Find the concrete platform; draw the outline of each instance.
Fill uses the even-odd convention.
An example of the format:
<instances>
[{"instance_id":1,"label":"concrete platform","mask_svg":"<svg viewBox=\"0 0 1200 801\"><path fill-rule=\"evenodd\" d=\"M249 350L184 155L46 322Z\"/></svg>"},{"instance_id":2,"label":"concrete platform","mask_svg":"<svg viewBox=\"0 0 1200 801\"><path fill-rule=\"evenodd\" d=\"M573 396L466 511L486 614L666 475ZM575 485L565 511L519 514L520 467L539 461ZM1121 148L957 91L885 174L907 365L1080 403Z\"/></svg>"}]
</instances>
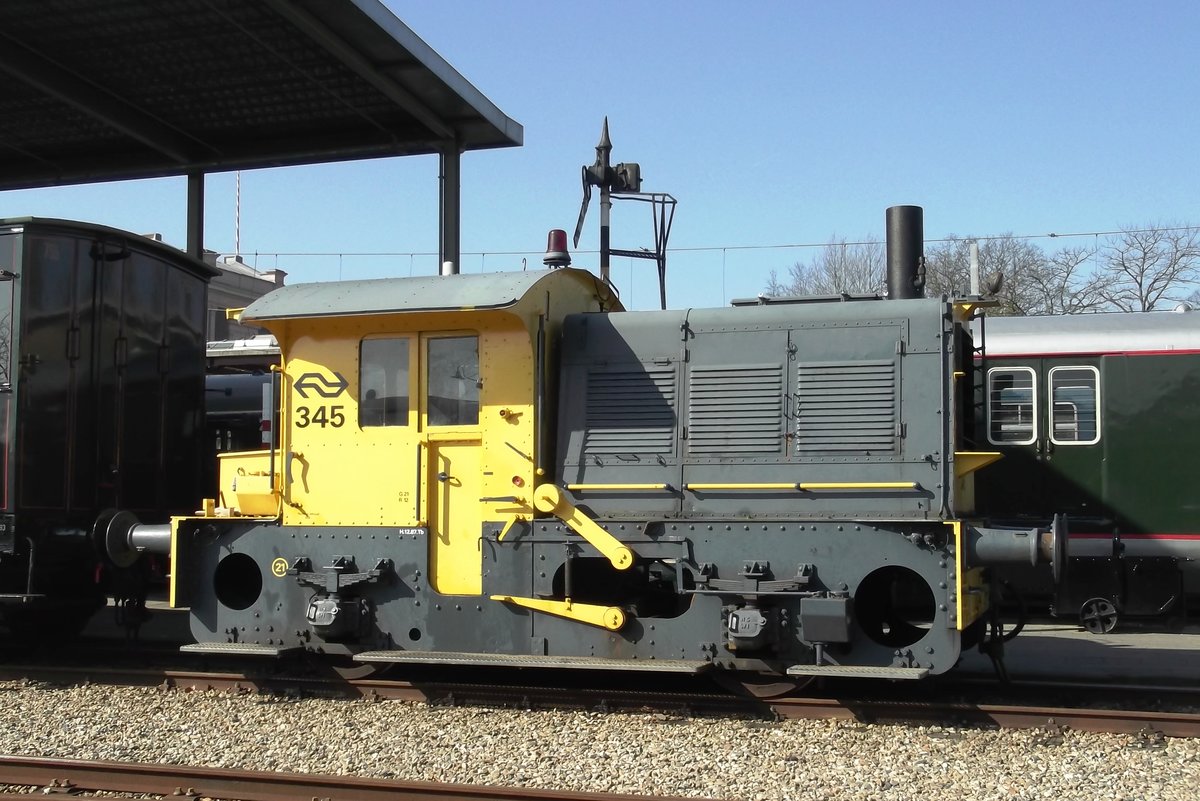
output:
<instances>
[{"instance_id":1,"label":"concrete platform","mask_svg":"<svg viewBox=\"0 0 1200 801\"><path fill-rule=\"evenodd\" d=\"M1090 634L1075 625L1031 625L1005 646L1005 661L1010 678L1015 681L1023 679L1084 678L1100 682L1159 686L1200 687L1200 628L1190 627L1168 633L1158 631L1120 630L1104 635ZM956 670L962 674L995 676L994 668L987 657L974 650L964 656Z\"/></svg>"},{"instance_id":2,"label":"concrete platform","mask_svg":"<svg viewBox=\"0 0 1200 801\"><path fill-rule=\"evenodd\" d=\"M137 641L149 643L177 643L181 645L192 641L189 624L187 609L171 609L165 601L149 600L146 608L147 615L137 630ZM83 631L82 636L90 638L109 639L124 639L131 636L124 624L121 614L110 599L107 606L97 611Z\"/></svg>"}]
</instances>

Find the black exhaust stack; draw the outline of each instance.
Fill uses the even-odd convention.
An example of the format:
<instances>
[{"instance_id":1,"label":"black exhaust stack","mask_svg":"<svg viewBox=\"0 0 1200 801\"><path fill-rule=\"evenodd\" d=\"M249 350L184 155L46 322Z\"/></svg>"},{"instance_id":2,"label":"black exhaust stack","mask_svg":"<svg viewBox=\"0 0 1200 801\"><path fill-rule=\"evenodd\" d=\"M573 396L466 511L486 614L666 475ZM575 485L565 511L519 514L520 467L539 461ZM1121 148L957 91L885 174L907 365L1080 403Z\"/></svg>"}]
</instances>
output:
<instances>
[{"instance_id":1,"label":"black exhaust stack","mask_svg":"<svg viewBox=\"0 0 1200 801\"><path fill-rule=\"evenodd\" d=\"M923 253L923 208L918 206L894 206L886 209L885 217L886 221L887 290L889 299L906 299L923 297L925 282L925 265Z\"/></svg>"}]
</instances>

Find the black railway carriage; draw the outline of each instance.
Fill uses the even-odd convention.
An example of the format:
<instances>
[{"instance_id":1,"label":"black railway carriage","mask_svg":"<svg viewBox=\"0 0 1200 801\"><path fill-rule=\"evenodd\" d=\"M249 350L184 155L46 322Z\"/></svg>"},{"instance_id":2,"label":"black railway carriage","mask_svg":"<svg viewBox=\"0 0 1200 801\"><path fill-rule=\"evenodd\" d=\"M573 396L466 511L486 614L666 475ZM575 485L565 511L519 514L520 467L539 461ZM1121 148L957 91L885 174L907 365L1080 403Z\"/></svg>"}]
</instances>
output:
<instances>
[{"instance_id":1,"label":"black railway carriage","mask_svg":"<svg viewBox=\"0 0 1200 801\"><path fill-rule=\"evenodd\" d=\"M204 404L204 337L206 286L215 271L177 250L134 234L85 223L26 218L0 221L0 449L0 611L11 626L35 626L49 618L64 624L81 623L103 597L98 572L104 544L93 542L93 530L106 509L126 509L147 520L165 520L168 514L195 510L200 474Z\"/></svg>"},{"instance_id":2,"label":"black railway carriage","mask_svg":"<svg viewBox=\"0 0 1200 801\"><path fill-rule=\"evenodd\" d=\"M987 414L978 424L989 446L1005 454L978 492L980 511L998 519L1029 525L1063 511L1071 518L1071 579L1054 603L1057 614L1082 616L1084 624L1097 632L1111 629L1119 617L1187 614L1200 588L1200 509L1194 500L1200 437L1200 316L1192 312L1151 312L987 319L985 334L987 369L980 375L988 394ZM1009 570L1023 590L1047 598L1053 590L1045 573Z\"/></svg>"},{"instance_id":3,"label":"black railway carriage","mask_svg":"<svg viewBox=\"0 0 1200 801\"><path fill-rule=\"evenodd\" d=\"M625 313L606 284L584 270L563 270L286 286L250 305L243 318L271 330L280 344L283 385L277 448L222 456L221 497L230 508L154 526L119 516L105 533L118 558L140 549L172 553L172 603L189 607L196 650L281 655L295 650L344 655L366 663L445 662L693 671L710 668L803 676L835 673L911 679L951 669L963 648L979 642L989 615L988 565L1062 558L1058 529L995 529L971 524L974 482L991 456L962 449L972 355L964 325L973 307L943 299L759 304L728 309Z\"/></svg>"}]
</instances>

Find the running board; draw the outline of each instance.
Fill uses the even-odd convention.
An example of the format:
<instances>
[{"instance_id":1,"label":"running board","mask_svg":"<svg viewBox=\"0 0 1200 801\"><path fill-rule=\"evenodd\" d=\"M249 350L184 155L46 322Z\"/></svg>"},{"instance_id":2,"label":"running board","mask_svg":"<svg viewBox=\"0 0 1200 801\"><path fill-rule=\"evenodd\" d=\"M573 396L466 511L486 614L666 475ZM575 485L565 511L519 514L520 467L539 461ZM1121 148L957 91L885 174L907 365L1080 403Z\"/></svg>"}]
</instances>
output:
<instances>
[{"instance_id":1,"label":"running board","mask_svg":"<svg viewBox=\"0 0 1200 801\"><path fill-rule=\"evenodd\" d=\"M180 651L186 653L213 654L247 656L278 657L301 650L300 646L278 646L249 643L227 643L204 642L202 643L187 644L180 647Z\"/></svg>"},{"instance_id":2,"label":"running board","mask_svg":"<svg viewBox=\"0 0 1200 801\"><path fill-rule=\"evenodd\" d=\"M903 680L913 680L922 679L929 675L929 669L923 668L905 668L885 666L863 666L853 665L849 666L831 665L801 665L793 665L787 669L786 674L794 676L826 676L852 678L869 678Z\"/></svg>"},{"instance_id":3,"label":"running board","mask_svg":"<svg viewBox=\"0 0 1200 801\"><path fill-rule=\"evenodd\" d=\"M687 674L699 674L712 668L712 663L698 660L638 659L616 659L574 656L550 656L395 650L362 652L352 656L355 661L368 662L457 665L534 668L556 668Z\"/></svg>"}]
</instances>

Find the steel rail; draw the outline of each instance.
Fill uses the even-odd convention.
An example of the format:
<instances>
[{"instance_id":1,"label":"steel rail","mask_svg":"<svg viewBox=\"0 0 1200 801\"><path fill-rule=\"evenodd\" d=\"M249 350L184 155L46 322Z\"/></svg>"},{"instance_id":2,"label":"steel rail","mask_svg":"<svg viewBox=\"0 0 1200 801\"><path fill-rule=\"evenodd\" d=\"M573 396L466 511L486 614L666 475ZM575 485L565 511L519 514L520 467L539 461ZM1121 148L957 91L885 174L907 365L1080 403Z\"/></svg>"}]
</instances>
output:
<instances>
[{"instance_id":1,"label":"steel rail","mask_svg":"<svg viewBox=\"0 0 1200 801\"><path fill-rule=\"evenodd\" d=\"M946 725L983 724L1015 729L1062 727L1091 733L1121 733L1156 732L1165 736L1188 738L1200 737L1200 714L1144 710L981 704L957 702L893 702L877 700L860 701L844 699L809 698L772 699L771 706L780 717L790 719L845 719L868 723L885 722L916 722Z\"/></svg>"},{"instance_id":2,"label":"steel rail","mask_svg":"<svg viewBox=\"0 0 1200 801\"><path fill-rule=\"evenodd\" d=\"M786 697L762 700L715 692L642 690L491 684L444 681L410 681L367 679L333 681L319 677L254 676L242 674L162 670L0 665L0 679L29 679L67 683L105 683L193 690L237 692L270 692L313 697L356 697L454 705L495 705L526 709L566 707L602 711L656 710L691 716L753 715L783 719L838 719L872 723L919 723L941 725L989 725L1004 728L1064 727L1094 733L1130 733L1153 731L1169 737L1200 738L1200 714L1168 711L989 703L954 700L902 700L854 696L859 690L849 686L840 697ZM1158 698L1172 691L1196 693L1196 688L1164 688L1158 688ZM1040 685L1030 682L1015 690L1035 689ZM1074 689L1088 691L1091 685L1075 683ZM1052 686L1061 689L1069 683L1055 681ZM1108 695L1119 688L1104 684Z\"/></svg>"},{"instance_id":3,"label":"steel rail","mask_svg":"<svg viewBox=\"0 0 1200 801\"><path fill-rule=\"evenodd\" d=\"M0 755L0 784L38 787L45 794L96 792L139 793L160 795L181 801L196 801L202 798L235 799L239 801L293 801L302 797L326 801L510 801L514 799L533 799L537 801L646 801L646 796L477 785L448 784L315 774L298 774L153 764L55 759ZM678 798L659 797L656 801L684 801ZM11 797L30 798L29 794L19 795L12 793Z\"/></svg>"},{"instance_id":4,"label":"steel rail","mask_svg":"<svg viewBox=\"0 0 1200 801\"><path fill-rule=\"evenodd\" d=\"M0 664L0 680L35 681L56 684L86 684L155 687L165 690L210 691L241 693L269 693L298 697L330 697L393 700L451 706L496 706L523 709L569 708L600 711L637 711L650 709L689 716L756 715L760 717L774 716L765 704L717 689L704 691L566 687L543 685L491 684L466 681L431 680L339 679L277 675L263 675L156 669Z\"/></svg>"}]
</instances>

